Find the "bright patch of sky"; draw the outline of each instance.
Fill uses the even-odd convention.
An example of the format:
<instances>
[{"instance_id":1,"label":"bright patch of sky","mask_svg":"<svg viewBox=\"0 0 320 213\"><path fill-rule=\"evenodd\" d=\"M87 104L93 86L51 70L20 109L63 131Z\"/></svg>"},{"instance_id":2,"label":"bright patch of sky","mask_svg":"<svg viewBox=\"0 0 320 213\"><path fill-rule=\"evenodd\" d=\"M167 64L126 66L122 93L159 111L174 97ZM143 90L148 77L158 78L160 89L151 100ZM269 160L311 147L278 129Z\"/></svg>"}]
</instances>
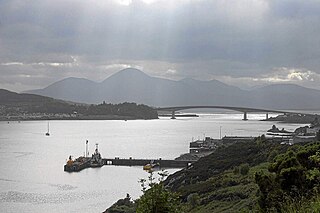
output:
<instances>
[{"instance_id":1,"label":"bright patch of sky","mask_svg":"<svg viewBox=\"0 0 320 213\"><path fill-rule=\"evenodd\" d=\"M180 0L171 1L159 0L113 0L109 1L93 0L86 1L78 0L40 0L28 1L13 0L0 2L0 87L16 91L40 88L67 77L81 77L96 81L101 81L121 69L131 67L138 68L150 75L177 80L185 78L193 78L201 80L217 79L246 89L259 84L282 83L295 83L303 86L320 89L320 2L316 0L280 0L276 1L260 0Z\"/></svg>"}]
</instances>

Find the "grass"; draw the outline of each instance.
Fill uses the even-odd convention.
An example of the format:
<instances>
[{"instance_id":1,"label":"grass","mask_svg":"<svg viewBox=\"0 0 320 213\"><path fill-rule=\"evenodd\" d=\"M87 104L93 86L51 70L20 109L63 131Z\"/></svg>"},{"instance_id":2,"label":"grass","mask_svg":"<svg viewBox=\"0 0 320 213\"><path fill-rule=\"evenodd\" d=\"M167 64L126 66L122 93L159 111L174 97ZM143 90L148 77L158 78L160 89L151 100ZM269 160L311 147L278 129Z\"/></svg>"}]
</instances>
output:
<instances>
[{"instance_id":1,"label":"grass","mask_svg":"<svg viewBox=\"0 0 320 213\"><path fill-rule=\"evenodd\" d=\"M222 212L226 213L241 212L259 212L257 203L258 195L258 187L254 179L254 174L257 172L262 170L266 172L268 167L268 163L262 163L256 166L251 167L247 175L235 174L232 169L224 171L223 173L214 176L205 181L200 182L193 184L180 188L180 193L184 194L188 194L192 192L195 192L199 194L201 200L201 204L193 209L189 207L187 211L191 213L218 213Z\"/></svg>"},{"instance_id":2,"label":"grass","mask_svg":"<svg viewBox=\"0 0 320 213\"><path fill-rule=\"evenodd\" d=\"M287 201L285 205L282 207L281 212L282 213L319 213L320 211L320 195L316 195L315 197L310 200L309 199L297 200L293 200Z\"/></svg>"}]
</instances>

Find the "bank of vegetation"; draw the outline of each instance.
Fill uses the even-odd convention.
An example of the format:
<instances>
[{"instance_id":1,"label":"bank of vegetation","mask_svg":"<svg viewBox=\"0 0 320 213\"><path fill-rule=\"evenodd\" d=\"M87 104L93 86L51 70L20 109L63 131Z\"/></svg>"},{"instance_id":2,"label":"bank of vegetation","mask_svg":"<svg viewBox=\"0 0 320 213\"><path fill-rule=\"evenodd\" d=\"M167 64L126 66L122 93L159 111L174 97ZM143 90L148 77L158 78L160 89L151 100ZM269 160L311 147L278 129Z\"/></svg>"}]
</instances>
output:
<instances>
[{"instance_id":1,"label":"bank of vegetation","mask_svg":"<svg viewBox=\"0 0 320 213\"><path fill-rule=\"evenodd\" d=\"M271 117L266 120L269 121L276 121L286 123L297 123L304 124L313 122L316 119L320 119L320 115L314 114L302 114L296 113L298 114L291 114L279 115L275 117Z\"/></svg>"},{"instance_id":2,"label":"bank of vegetation","mask_svg":"<svg viewBox=\"0 0 320 213\"><path fill-rule=\"evenodd\" d=\"M106 211L111 213L130 212L187 212L194 213L233 212L320 212L320 142L315 142L306 144L286 145L282 145L266 141L263 137L259 137L253 142L236 143L228 147L220 148L212 154L201 159L188 168L169 176L165 181L160 181L158 184L152 183L149 190L145 190L140 198L135 201L130 200L131 206L129 211L121 211L122 205L114 205ZM150 202L157 195L150 196L157 186L162 202ZM160 211L161 207L165 206L168 201L172 205L166 206L166 211ZM141 211L141 205L146 208ZM167 192L168 195L160 195Z\"/></svg>"}]
</instances>

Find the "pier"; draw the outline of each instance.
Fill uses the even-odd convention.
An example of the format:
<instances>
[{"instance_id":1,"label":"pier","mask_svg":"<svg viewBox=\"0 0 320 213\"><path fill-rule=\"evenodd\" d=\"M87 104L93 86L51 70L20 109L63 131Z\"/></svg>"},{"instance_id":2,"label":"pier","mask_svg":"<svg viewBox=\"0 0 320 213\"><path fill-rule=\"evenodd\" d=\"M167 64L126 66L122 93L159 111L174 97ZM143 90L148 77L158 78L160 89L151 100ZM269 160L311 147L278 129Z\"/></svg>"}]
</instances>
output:
<instances>
[{"instance_id":1,"label":"pier","mask_svg":"<svg viewBox=\"0 0 320 213\"><path fill-rule=\"evenodd\" d=\"M194 160L167 160L159 158L160 159L134 159L130 157L131 158L117 158L119 157L111 158L102 158L101 161L101 165L97 166L97 164L93 163L92 162L91 158L85 157L80 157L81 161L77 160L69 165L68 166L68 162L64 167L64 171L69 172L78 172L84 169L88 168L92 168L106 166L144 166L151 163L151 162L155 164L159 165L160 168L184 168L189 166L196 161Z\"/></svg>"},{"instance_id":2,"label":"pier","mask_svg":"<svg viewBox=\"0 0 320 213\"><path fill-rule=\"evenodd\" d=\"M195 162L194 160L165 160L160 158L158 159L132 159L134 158L125 159L117 158L117 157L112 159L110 158L104 158L103 161L104 161L104 165L126 166L143 166L152 162L156 164L159 164L160 167L169 168L183 168L188 166Z\"/></svg>"},{"instance_id":3,"label":"pier","mask_svg":"<svg viewBox=\"0 0 320 213\"><path fill-rule=\"evenodd\" d=\"M100 153L98 150L98 143L96 143L96 148L94 152L91 157L89 157L88 146L88 140L86 140L86 149L85 156L81 156L73 160L71 155L68 160L64 167L64 171L69 172L77 172L87 168L91 168L100 167L107 165L120 166L144 166L153 164L158 166L161 168L183 168L188 166L192 164L196 160L163 160L162 158L154 159L134 159L130 156L128 159L116 157L114 158L102 158Z\"/></svg>"}]
</instances>

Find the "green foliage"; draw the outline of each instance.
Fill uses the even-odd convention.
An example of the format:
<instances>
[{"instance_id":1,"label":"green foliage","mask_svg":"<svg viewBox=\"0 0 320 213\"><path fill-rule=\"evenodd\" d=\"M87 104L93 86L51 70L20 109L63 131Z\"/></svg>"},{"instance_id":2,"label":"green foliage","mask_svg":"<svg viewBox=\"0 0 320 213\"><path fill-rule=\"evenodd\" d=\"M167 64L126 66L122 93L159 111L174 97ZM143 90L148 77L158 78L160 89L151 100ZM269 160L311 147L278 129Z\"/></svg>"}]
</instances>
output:
<instances>
[{"instance_id":1,"label":"green foliage","mask_svg":"<svg viewBox=\"0 0 320 213\"><path fill-rule=\"evenodd\" d=\"M187 200L188 204L192 207L190 208L194 208L199 205L200 205L200 195L199 197L198 193L194 193L190 194L187 198Z\"/></svg>"},{"instance_id":2,"label":"green foliage","mask_svg":"<svg viewBox=\"0 0 320 213\"><path fill-rule=\"evenodd\" d=\"M313 168L312 170L308 170L306 173L306 179L311 182L316 182L320 183L320 170L317 168Z\"/></svg>"},{"instance_id":3,"label":"green foliage","mask_svg":"<svg viewBox=\"0 0 320 213\"><path fill-rule=\"evenodd\" d=\"M281 211L284 202L287 202L293 200L300 200L304 197L312 197L319 190L320 184L320 170L319 172L320 164L320 143L312 143L307 145L295 147L284 154L276 156L274 163L270 164L269 169L270 174L256 173L255 178L256 182L259 186L261 195L259 204L262 209L269 210L274 210Z\"/></svg>"},{"instance_id":4,"label":"green foliage","mask_svg":"<svg viewBox=\"0 0 320 213\"><path fill-rule=\"evenodd\" d=\"M279 212L284 213L316 213L320 212L320 195L316 196L310 200L311 199L302 198L304 199L295 199L287 200L281 207Z\"/></svg>"},{"instance_id":5,"label":"green foliage","mask_svg":"<svg viewBox=\"0 0 320 213\"><path fill-rule=\"evenodd\" d=\"M320 141L320 129L316 134L316 140L319 141Z\"/></svg>"},{"instance_id":6,"label":"green foliage","mask_svg":"<svg viewBox=\"0 0 320 213\"><path fill-rule=\"evenodd\" d=\"M164 178L168 175L165 173L158 173L161 177L158 183L154 182L155 178L154 179L153 174L151 171L147 185L146 184L147 180L141 179L140 181L143 193L144 193L138 201L137 206L136 212L139 213L176 213L181 212L180 208L181 210L179 198L177 194L170 191L164 187L163 182Z\"/></svg>"},{"instance_id":7,"label":"green foliage","mask_svg":"<svg viewBox=\"0 0 320 213\"><path fill-rule=\"evenodd\" d=\"M240 174L245 175L247 175L250 169L250 167L248 163L244 163L246 164L241 164L239 170L240 170Z\"/></svg>"},{"instance_id":8,"label":"green foliage","mask_svg":"<svg viewBox=\"0 0 320 213\"><path fill-rule=\"evenodd\" d=\"M250 142L238 143L219 149L209 156L202 158L191 166L178 172L170 176L163 182L165 175L161 176L159 183L155 183L153 176L149 175L149 180L141 180L143 194L137 203L137 212L178 212L201 213L226 212L305 212L320 212L320 198L313 199L312 197L320 191L319 183L320 175L320 143L314 143L303 146L302 144L290 146L282 145L265 140L260 137L254 142ZM170 187L176 193L169 191ZM175 194L179 193L179 197Z\"/></svg>"},{"instance_id":9,"label":"green foliage","mask_svg":"<svg viewBox=\"0 0 320 213\"><path fill-rule=\"evenodd\" d=\"M239 166L235 166L233 169L233 173L235 174L239 174L240 172Z\"/></svg>"},{"instance_id":10,"label":"green foliage","mask_svg":"<svg viewBox=\"0 0 320 213\"><path fill-rule=\"evenodd\" d=\"M208 179L213 176L218 175L227 170L235 168L241 165L246 163L250 166L254 166L258 165L267 161L269 155L272 150L276 150L280 153L284 152L288 146L283 146L277 143L273 142L269 142L262 140L259 137L256 141L244 142L238 142L227 147L223 147L219 148L213 153L205 157L201 158L196 162L188 169L177 172L173 175L169 176L165 183L174 190L178 190L182 181L186 185L194 184L198 182L204 181Z\"/></svg>"},{"instance_id":11,"label":"green foliage","mask_svg":"<svg viewBox=\"0 0 320 213\"><path fill-rule=\"evenodd\" d=\"M203 213L222 212L255 212L258 207L258 199L257 195L259 190L258 186L255 182L255 173L262 170L265 174L269 174L268 169L268 160L271 152L278 153L284 153L291 146L281 145L278 143L268 141L263 137L258 137L255 141L247 142L239 142L226 147L220 148L210 155L199 160L187 169L182 170L168 177L165 182L166 186L170 187L175 191L179 193L182 203L189 208L185 212L199 212ZM196 192L200 199L200 205L193 207L189 204L188 197ZM241 166L243 169L243 174L240 173Z\"/></svg>"},{"instance_id":12,"label":"green foliage","mask_svg":"<svg viewBox=\"0 0 320 213\"><path fill-rule=\"evenodd\" d=\"M127 198L121 199L119 200L108 209L104 212L107 213L135 213L136 206L134 202L131 199L130 195L128 193L126 197Z\"/></svg>"},{"instance_id":13,"label":"green foliage","mask_svg":"<svg viewBox=\"0 0 320 213\"><path fill-rule=\"evenodd\" d=\"M277 150L272 150L269 155L268 158L268 162L273 162L275 158L278 154Z\"/></svg>"},{"instance_id":14,"label":"green foliage","mask_svg":"<svg viewBox=\"0 0 320 213\"><path fill-rule=\"evenodd\" d=\"M253 175L252 171L266 169L265 165L260 165L256 167L251 167L247 175L234 174L233 169L228 170L218 175L212 177L205 181L200 182L190 185L182 187L178 192L181 193L181 197L187 197L185 206L186 205L189 207L186 212L194 212L196 213L201 212L205 213L220 212L248 212L254 209L257 203L256 196L258 189L257 185L254 182ZM199 205L192 207L189 202L190 195L192 195L196 193L199 197Z\"/></svg>"}]
</instances>

